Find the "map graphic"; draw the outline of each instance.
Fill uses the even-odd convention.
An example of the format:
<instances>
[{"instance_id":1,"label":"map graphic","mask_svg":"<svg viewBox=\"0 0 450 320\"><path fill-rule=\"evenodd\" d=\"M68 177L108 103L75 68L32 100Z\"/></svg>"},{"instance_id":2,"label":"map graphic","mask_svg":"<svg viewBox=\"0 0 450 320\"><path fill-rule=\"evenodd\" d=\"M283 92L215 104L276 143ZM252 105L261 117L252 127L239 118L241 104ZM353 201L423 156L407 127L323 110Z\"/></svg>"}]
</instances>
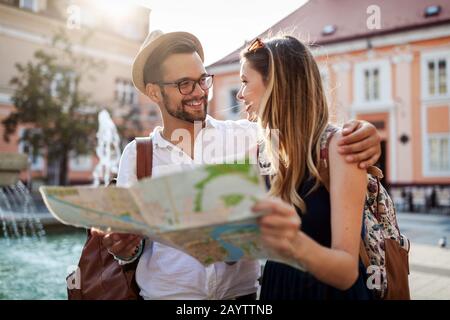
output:
<instances>
[{"instance_id":1,"label":"map graphic","mask_svg":"<svg viewBox=\"0 0 450 320\"><path fill-rule=\"evenodd\" d=\"M229 262L244 259L261 259L269 257L260 242L257 220L259 216L251 211L252 204L266 195L266 189L256 165L246 164L224 164L200 166L192 170L155 178L149 178L141 180L129 188L113 187L41 187L40 191L49 210L62 223L85 228L94 227L114 232L135 233L186 252L205 265L221 261Z\"/></svg>"}]
</instances>

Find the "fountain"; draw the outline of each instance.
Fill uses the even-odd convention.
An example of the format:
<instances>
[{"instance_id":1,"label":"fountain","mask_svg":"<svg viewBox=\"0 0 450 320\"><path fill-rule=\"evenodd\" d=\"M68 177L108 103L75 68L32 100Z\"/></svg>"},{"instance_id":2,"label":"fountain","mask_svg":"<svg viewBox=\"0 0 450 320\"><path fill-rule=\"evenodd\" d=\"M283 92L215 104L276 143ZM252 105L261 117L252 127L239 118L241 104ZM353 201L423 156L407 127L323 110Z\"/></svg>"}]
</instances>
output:
<instances>
[{"instance_id":1,"label":"fountain","mask_svg":"<svg viewBox=\"0 0 450 320\"><path fill-rule=\"evenodd\" d=\"M85 235L79 232L46 234L41 222L49 212L41 213L26 185L20 179L20 172L26 169L28 161L27 155L21 154L11 154L1 153L0 158L0 300L5 299L66 299L65 277L67 266L74 264L81 251Z\"/></svg>"},{"instance_id":2,"label":"fountain","mask_svg":"<svg viewBox=\"0 0 450 320\"><path fill-rule=\"evenodd\" d=\"M72 228L50 228L49 223L44 221L45 215L40 213L36 206L28 189L20 180L20 172L27 167L27 156L19 154L1 154L0 155L0 299L67 299L66 275L76 266L87 236L83 230ZM117 171L120 155L120 139L116 128L107 111L102 111L99 115L99 129L97 134L98 144L96 152L100 162L94 171L94 184L98 185L103 181L106 185ZM45 223L48 233L44 231L41 221Z\"/></svg>"},{"instance_id":3,"label":"fountain","mask_svg":"<svg viewBox=\"0 0 450 320\"><path fill-rule=\"evenodd\" d=\"M26 154L4 153L0 155L0 222L1 232L8 243L11 238L16 238L20 240L29 236L39 239L46 235L39 217L45 220L47 226L55 224L56 220L52 218L48 212L38 213L38 210L28 189L20 180L20 172L27 168L28 158ZM99 186L101 181L107 186L115 173L117 173L121 153L120 146L120 139L117 129L108 112L104 110L99 113L99 128L97 134L98 143L96 151L99 161L93 173L94 182L94 186Z\"/></svg>"},{"instance_id":4,"label":"fountain","mask_svg":"<svg viewBox=\"0 0 450 320\"><path fill-rule=\"evenodd\" d=\"M111 174L117 174L121 154L120 145L120 138L116 127L107 110L103 110L98 114L99 124L99 128L97 134L97 144L96 153L99 161L93 173L94 182L94 186L100 186L100 179L103 178L104 185L108 185L111 179Z\"/></svg>"},{"instance_id":5,"label":"fountain","mask_svg":"<svg viewBox=\"0 0 450 320\"><path fill-rule=\"evenodd\" d=\"M23 240L28 237L40 240L44 237L45 232L39 218L36 216L37 208L28 189L19 179L21 171L27 169L28 157L24 154L5 153L0 155L0 219L3 236L9 245L11 237Z\"/></svg>"},{"instance_id":6,"label":"fountain","mask_svg":"<svg viewBox=\"0 0 450 320\"><path fill-rule=\"evenodd\" d=\"M27 165L28 157L24 154L6 153L0 154L0 186L4 186L13 185L19 180L19 175L21 171L26 169Z\"/></svg>"}]
</instances>

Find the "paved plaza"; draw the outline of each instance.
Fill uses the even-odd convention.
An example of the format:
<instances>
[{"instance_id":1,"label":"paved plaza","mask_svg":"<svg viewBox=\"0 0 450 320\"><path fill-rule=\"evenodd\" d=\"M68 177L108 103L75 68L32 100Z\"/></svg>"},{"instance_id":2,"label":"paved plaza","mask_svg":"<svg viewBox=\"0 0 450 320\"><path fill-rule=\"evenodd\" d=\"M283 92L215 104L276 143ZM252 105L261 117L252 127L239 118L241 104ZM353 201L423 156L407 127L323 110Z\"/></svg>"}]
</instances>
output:
<instances>
[{"instance_id":1,"label":"paved plaza","mask_svg":"<svg viewBox=\"0 0 450 320\"><path fill-rule=\"evenodd\" d=\"M450 243L450 217L444 216L431 215L411 213L399 213L398 218L401 232L406 234L411 240L410 261L410 287L412 299L450 299ZM439 239L443 237L447 237L447 245L445 249L438 246Z\"/></svg>"}]
</instances>

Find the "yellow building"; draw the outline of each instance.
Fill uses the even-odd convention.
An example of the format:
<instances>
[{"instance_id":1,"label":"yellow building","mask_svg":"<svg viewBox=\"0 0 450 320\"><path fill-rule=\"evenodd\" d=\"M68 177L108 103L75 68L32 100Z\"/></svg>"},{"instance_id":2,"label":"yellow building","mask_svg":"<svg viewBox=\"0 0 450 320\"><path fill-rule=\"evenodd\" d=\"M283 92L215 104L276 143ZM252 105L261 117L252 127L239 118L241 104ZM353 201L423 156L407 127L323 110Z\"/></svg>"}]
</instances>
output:
<instances>
[{"instance_id":1,"label":"yellow building","mask_svg":"<svg viewBox=\"0 0 450 320\"><path fill-rule=\"evenodd\" d=\"M105 67L92 81L88 80L81 84L81 90L88 92L92 95L92 99L96 104L114 111L112 117L118 120L131 109L137 110L137 116L147 126L151 126L153 122L157 122L159 114L151 110L138 94L131 81L131 68L134 57L148 32L150 9L124 4L126 2L97 0L93 1L83 0L0 0L0 121L8 116L14 108L11 101L12 89L9 82L16 73L15 63L24 63L33 59L33 55L36 50L49 48L50 41L55 31L64 27L74 44L74 51L78 54L87 56L103 62ZM69 180L73 183L80 183L92 181L92 171L97 161L92 155L70 159L69 167ZM7 145L0 137L0 152L23 152L23 147L18 142L19 135L27 128L20 127ZM31 167L33 178L45 177L52 168L47 168L44 156L33 160ZM92 35L86 43L81 43L81 38L87 30L92 30ZM3 126L0 125L0 136L3 137Z\"/></svg>"}]
</instances>

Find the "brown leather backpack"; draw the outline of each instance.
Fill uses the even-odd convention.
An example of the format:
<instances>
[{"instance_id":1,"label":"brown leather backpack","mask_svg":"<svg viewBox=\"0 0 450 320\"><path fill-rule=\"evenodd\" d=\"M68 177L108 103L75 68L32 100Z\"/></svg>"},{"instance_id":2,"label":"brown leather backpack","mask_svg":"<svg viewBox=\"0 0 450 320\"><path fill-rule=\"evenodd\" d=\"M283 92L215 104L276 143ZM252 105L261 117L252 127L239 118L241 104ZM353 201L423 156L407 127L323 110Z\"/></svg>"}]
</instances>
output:
<instances>
[{"instance_id":1,"label":"brown leather backpack","mask_svg":"<svg viewBox=\"0 0 450 320\"><path fill-rule=\"evenodd\" d=\"M135 277L136 269L139 259L132 263L120 267L118 263L102 244L102 237L94 235L88 229L88 236L79 261L78 269L71 273L66 279L68 286L68 300L137 300L141 299ZM152 161L153 151L151 138L136 138L137 158L136 168L138 180L152 175Z\"/></svg>"}]
</instances>

